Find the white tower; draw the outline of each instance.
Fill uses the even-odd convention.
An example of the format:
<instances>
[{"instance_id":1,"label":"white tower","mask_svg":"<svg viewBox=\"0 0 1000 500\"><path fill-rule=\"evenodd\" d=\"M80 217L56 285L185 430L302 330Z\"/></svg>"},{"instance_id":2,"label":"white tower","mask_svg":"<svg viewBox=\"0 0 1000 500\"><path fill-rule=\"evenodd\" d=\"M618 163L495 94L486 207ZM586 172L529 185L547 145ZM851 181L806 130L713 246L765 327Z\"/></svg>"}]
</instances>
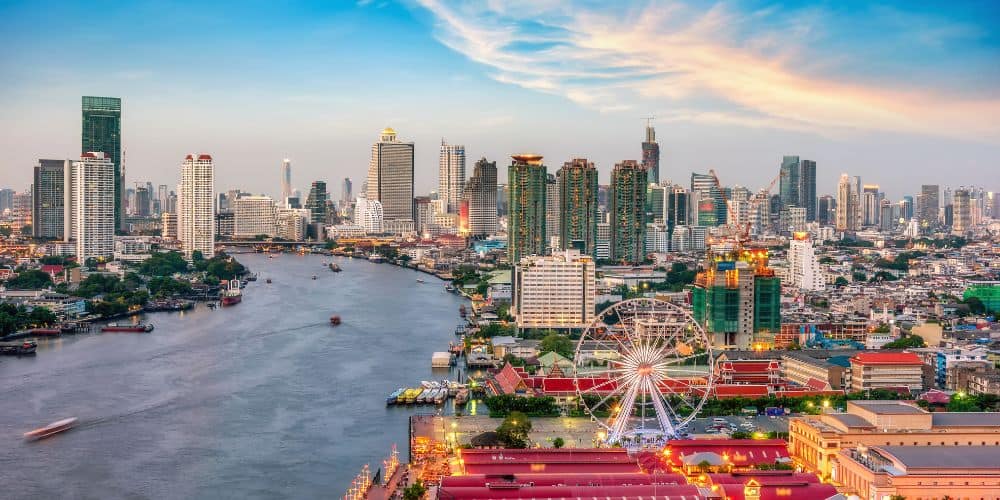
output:
<instances>
[{"instance_id":1,"label":"white tower","mask_svg":"<svg viewBox=\"0 0 1000 500\"><path fill-rule=\"evenodd\" d=\"M81 155L81 160L73 165L73 194L72 198L73 210L72 222L74 235L76 239L76 253L78 262L84 263L91 258L109 258L113 256L114 246L115 214L115 183L114 164L110 157L102 152L88 152Z\"/></svg>"},{"instance_id":2,"label":"white tower","mask_svg":"<svg viewBox=\"0 0 1000 500\"><path fill-rule=\"evenodd\" d=\"M440 148L439 169L439 199L443 200L446 213L457 213L462 196L462 192L465 181L465 175L466 157L464 145L449 145L442 139Z\"/></svg>"},{"instance_id":3,"label":"white tower","mask_svg":"<svg viewBox=\"0 0 1000 500\"><path fill-rule=\"evenodd\" d=\"M214 162L209 154L188 154L181 166L181 181L179 185L178 206L178 238L182 243L183 253L187 259L191 259L193 252L198 250L205 259L214 257L215 231L214 188Z\"/></svg>"}]
</instances>

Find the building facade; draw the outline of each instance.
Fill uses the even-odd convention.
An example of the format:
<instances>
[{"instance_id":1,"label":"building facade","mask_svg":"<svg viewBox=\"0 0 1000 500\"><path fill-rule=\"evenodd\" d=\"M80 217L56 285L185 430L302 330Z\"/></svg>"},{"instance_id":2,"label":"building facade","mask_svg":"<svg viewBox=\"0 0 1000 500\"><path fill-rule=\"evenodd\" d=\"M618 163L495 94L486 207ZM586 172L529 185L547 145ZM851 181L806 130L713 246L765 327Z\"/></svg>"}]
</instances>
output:
<instances>
[{"instance_id":1,"label":"building facade","mask_svg":"<svg viewBox=\"0 0 1000 500\"><path fill-rule=\"evenodd\" d=\"M357 200L354 213L354 220L355 224L364 228L366 234L381 234L385 232L383 207L380 201L370 200L365 196L361 196Z\"/></svg>"},{"instance_id":2,"label":"building facade","mask_svg":"<svg viewBox=\"0 0 1000 500\"><path fill-rule=\"evenodd\" d=\"M38 164L34 168L34 181L32 187L32 235L36 238L58 239L68 242L72 236L72 194L73 186L72 182L73 162L69 160L56 160L40 159Z\"/></svg>"},{"instance_id":3,"label":"building facade","mask_svg":"<svg viewBox=\"0 0 1000 500\"><path fill-rule=\"evenodd\" d=\"M647 184L647 171L635 160L626 160L616 164L611 175L610 211L611 217L611 260L629 263L639 263L645 261L645 199Z\"/></svg>"},{"instance_id":4,"label":"building facade","mask_svg":"<svg viewBox=\"0 0 1000 500\"><path fill-rule=\"evenodd\" d=\"M107 259L112 257L114 252L115 216L115 164L110 156L102 152L89 152L82 155L80 161L73 164L73 194L72 198L73 216L71 222L76 243L77 260L81 263L86 263L88 259Z\"/></svg>"},{"instance_id":5,"label":"building facade","mask_svg":"<svg viewBox=\"0 0 1000 500\"><path fill-rule=\"evenodd\" d=\"M108 97L82 96L82 130L81 153L85 154L89 152L103 152L113 165L114 187L114 206L115 228L124 228L124 174L122 162L121 127L122 106L120 98Z\"/></svg>"},{"instance_id":6,"label":"building facade","mask_svg":"<svg viewBox=\"0 0 1000 500\"><path fill-rule=\"evenodd\" d=\"M806 209L806 218L807 222L812 222L817 220L816 172L816 162L811 160L800 160L799 170L798 206Z\"/></svg>"},{"instance_id":7,"label":"building facade","mask_svg":"<svg viewBox=\"0 0 1000 500\"><path fill-rule=\"evenodd\" d=\"M465 185L462 196L467 206L468 216L468 222L467 227L469 235L475 237L487 236L496 232L497 222L497 171L496 162L490 162L485 158L481 158L474 166L473 175Z\"/></svg>"},{"instance_id":8,"label":"building facade","mask_svg":"<svg viewBox=\"0 0 1000 500\"><path fill-rule=\"evenodd\" d=\"M645 131L645 140L642 144L642 164L648 173L648 182L654 184L659 184L660 180L660 149L655 137L655 129L648 122Z\"/></svg>"},{"instance_id":9,"label":"building facade","mask_svg":"<svg viewBox=\"0 0 1000 500\"><path fill-rule=\"evenodd\" d=\"M378 142L373 143L368 176L367 196L369 200L382 202L385 220L413 220L414 176L414 142L399 142L395 129L387 128L381 131Z\"/></svg>"},{"instance_id":10,"label":"building facade","mask_svg":"<svg viewBox=\"0 0 1000 500\"><path fill-rule=\"evenodd\" d=\"M798 156L784 156L780 167L779 182L779 194L782 207L799 206L800 172L800 160Z\"/></svg>"},{"instance_id":11,"label":"building facade","mask_svg":"<svg viewBox=\"0 0 1000 500\"><path fill-rule=\"evenodd\" d=\"M593 162L580 158L564 163L557 175L559 190L559 240L561 248L566 249L574 248L586 255L594 256L596 241L598 206L597 201L598 173Z\"/></svg>"},{"instance_id":12,"label":"building facade","mask_svg":"<svg viewBox=\"0 0 1000 500\"><path fill-rule=\"evenodd\" d=\"M185 258L191 259L194 252L198 250L205 259L213 258L216 234L214 178L214 162L209 154L188 154L181 165L181 178L178 197L178 238L181 242Z\"/></svg>"},{"instance_id":13,"label":"building facade","mask_svg":"<svg viewBox=\"0 0 1000 500\"><path fill-rule=\"evenodd\" d=\"M835 220L835 227L838 232L855 232L859 230L858 224L860 219L859 200L859 194L855 189L855 184L847 174L842 174L839 180L835 211L836 215Z\"/></svg>"},{"instance_id":14,"label":"building facade","mask_svg":"<svg viewBox=\"0 0 1000 500\"><path fill-rule=\"evenodd\" d=\"M547 172L540 155L522 154L513 156L512 164L508 168L508 253L508 259L513 264L519 262L524 256L545 254L546 244Z\"/></svg>"},{"instance_id":15,"label":"building facade","mask_svg":"<svg viewBox=\"0 0 1000 500\"><path fill-rule=\"evenodd\" d=\"M310 190L307 196L305 207L310 212L310 221L315 222L326 223L328 215L327 204L328 199L327 186L325 181L312 181Z\"/></svg>"},{"instance_id":16,"label":"building facade","mask_svg":"<svg viewBox=\"0 0 1000 500\"><path fill-rule=\"evenodd\" d=\"M458 213L459 205L462 197L466 174L466 155L464 145L447 144L443 139L440 146L439 167L439 186L438 193L439 199L444 201L446 213Z\"/></svg>"},{"instance_id":17,"label":"building facade","mask_svg":"<svg viewBox=\"0 0 1000 500\"><path fill-rule=\"evenodd\" d=\"M911 391L918 391L923 389L923 363L916 354L906 352L902 353L862 352L851 358L851 375L852 379L851 390L855 392L877 389L886 389L905 388Z\"/></svg>"},{"instance_id":18,"label":"building facade","mask_svg":"<svg viewBox=\"0 0 1000 500\"><path fill-rule=\"evenodd\" d=\"M548 256L528 256L521 259L515 267L512 277L512 288L513 294L511 310L519 328L577 329L586 327L594 320L596 292L596 266L592 258L575 250L567 250Z\"/></svg>"},{"instance_id":19,"label":"building facade","mask_svg":"<svg viewBox=\"0 0 1000 500\"><path fill-rule=\"evenodd\" d=\"M234 217L233 237L246 239L261 236L272 237L276 236L276 207L273 199L268 196L249 195L239 197L232 202Z\"/></svg>"},{"instance_id":20,"label":"building facade","mask_svg":"<svg viewBox=\"0 0 1000 500\"><path fill-rule=\"evenodd\" d=\"M283 204L285 204L287 199L292 196L291 171L291 160L286 158L282 162L280 169L281 181L281 196L279 201Z\"/></svg>"},{"instance_id":21,"label":"building facade","mask_svg":"<svg viewBox=\"0 0 1000 500\"><path fill-rule=\"evenodd\" d=\"M789 244L788 257L790 282L793 287L807 291L817 291L824 290L826 286L826 281L808 233L802 232L795 232Z\"/></svg>"}]
</instances>

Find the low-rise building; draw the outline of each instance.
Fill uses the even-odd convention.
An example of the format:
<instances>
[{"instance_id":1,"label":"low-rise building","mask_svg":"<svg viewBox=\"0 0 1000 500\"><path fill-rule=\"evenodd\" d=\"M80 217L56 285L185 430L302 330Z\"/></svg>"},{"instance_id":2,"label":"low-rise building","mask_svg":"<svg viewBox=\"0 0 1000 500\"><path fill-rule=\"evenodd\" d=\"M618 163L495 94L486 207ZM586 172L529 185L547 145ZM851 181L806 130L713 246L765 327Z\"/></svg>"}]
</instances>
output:
<instances>
[{"instance_id":1,"label":"low-rise building","mask_svg":"<svg viewBox=\"0 0 1000 500\"><path fill-rule=\"evenodd\" d=\"M859 352L850 359L851 367L851 388L852 392L865 391L873 389L888 389L905 388L911 391L918 391L923 389L923 364L917 354L906 352Z\"/></svg>"},{"instance_id":2,"label":"low-rise building","mask_svg":"<svg viewBox=\"0 0 1000 500\"><path fill-rule=\"evenodd\" d=\"M955 498L996 498L1000 487L1000 446L991 444L983 446L978 444L937 447L905 445L889 445L863 446L842 450L836 457L837 465L831 478L840 488L841 493L855 495L864 498L883 499L900 497L918 499Z\"/></svg>"},{"instance_id":3,"label":"low-rise building","mask_svg":"<svg viewBox=\"0 0 1000 500\"><path fill-rule=\"evenodd\" d=\"M850 373L849 366L834 363L829 359L818 359L801 352L790 351L782 355L782 377L790 382L817 390L841 390L850 385Z\"/></svg>"}]
</instances>

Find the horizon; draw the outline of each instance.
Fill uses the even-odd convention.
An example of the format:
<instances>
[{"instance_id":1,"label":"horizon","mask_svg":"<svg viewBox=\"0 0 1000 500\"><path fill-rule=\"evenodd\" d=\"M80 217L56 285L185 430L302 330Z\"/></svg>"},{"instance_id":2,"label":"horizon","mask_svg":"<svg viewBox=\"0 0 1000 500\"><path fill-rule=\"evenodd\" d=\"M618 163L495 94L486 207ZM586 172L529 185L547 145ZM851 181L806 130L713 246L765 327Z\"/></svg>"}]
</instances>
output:
<instances>
[{"instance_id":1,"label":"horizon","mask_svg":"<svg viewBox=\"0 0 1000 500\"><path fill-rule=\"evenodd\" d=\"M1000 149L1000 71L993 62L1000 56L996 4L855 6L871 18L862 19L849 5L675 4L642 1L615 12L588 4L573 8L542 2L456 6L434 0L382 2L364 0L355 3L193 4L169 12L149 2L95 8L89 4L12 2L0 8L11 27L0 36L9 51L0 57L4 86L0 142L6 153L0 186L21 190L31 183L31 168L40 159L77 158L80 140L80 97L86 95L121 97L125 187L146 181L175 188L184 155L204 151L216 159L216 191L236 189L277 196L282 159L292 161L292 185L304 194L313 180L324 180L336 200L343 177L351 177L358 191L367 173L370 148L383 126L395 127L401 140L416 142L415 193L436 190L439 140L466 146L467 171L480 156L497 162L501 183L511 155L528 150L543 155L550 174L574 157L595 161L604 185L615 162L640 158L646 116L653 116L661 154L661 179L688 186L691 173L715 169L724 185L761 189L777 176L782 155L817 161L817 196L834 193L842 172L879 186L891 200L918 193L921 184L999 190L984 174L996 170ZM100 23L123 27L113 32L93 28ZM39 24L49 27L45 39L36 37Z\"/></svg>"}]
</instances>

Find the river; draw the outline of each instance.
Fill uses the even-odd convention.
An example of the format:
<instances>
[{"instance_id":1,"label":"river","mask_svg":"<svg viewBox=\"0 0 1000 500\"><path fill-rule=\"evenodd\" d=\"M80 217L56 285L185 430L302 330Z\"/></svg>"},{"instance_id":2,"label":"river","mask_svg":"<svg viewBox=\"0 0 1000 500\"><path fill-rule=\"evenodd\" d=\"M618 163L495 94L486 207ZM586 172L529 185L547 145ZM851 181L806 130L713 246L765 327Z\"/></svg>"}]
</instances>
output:
<instances>
[{"instance_id":1,"label":"river","mask_svg":"<svg viewBox=\"0 0 1000 500\"><path fill-rule=\"evenodd\" d=\"M152 313L144 319L156 325L152 334L94 333L40 341L37 357L0 359L0 472L3 476L0 498L339 498L365 462L376 468L396 442L403 462L407 456L407 416L435 409L385 407L385 396L395 388L446 375L430 373L431 352L446 349L458 320L459 297L445 292L438 278L386 264L373 264L363 260L286 254L272 259L260 254L244 254L237 257L261 277L246 287L242 304L212 311L203 305L185 313ZM80 427L40 442L24 442L21 433L71 415L80 418ZM345 271L334 274L321 265L333 258ZM327 321L333 312L342 316L343 324L333 329Z\"/></svg>"}]
</instances>

